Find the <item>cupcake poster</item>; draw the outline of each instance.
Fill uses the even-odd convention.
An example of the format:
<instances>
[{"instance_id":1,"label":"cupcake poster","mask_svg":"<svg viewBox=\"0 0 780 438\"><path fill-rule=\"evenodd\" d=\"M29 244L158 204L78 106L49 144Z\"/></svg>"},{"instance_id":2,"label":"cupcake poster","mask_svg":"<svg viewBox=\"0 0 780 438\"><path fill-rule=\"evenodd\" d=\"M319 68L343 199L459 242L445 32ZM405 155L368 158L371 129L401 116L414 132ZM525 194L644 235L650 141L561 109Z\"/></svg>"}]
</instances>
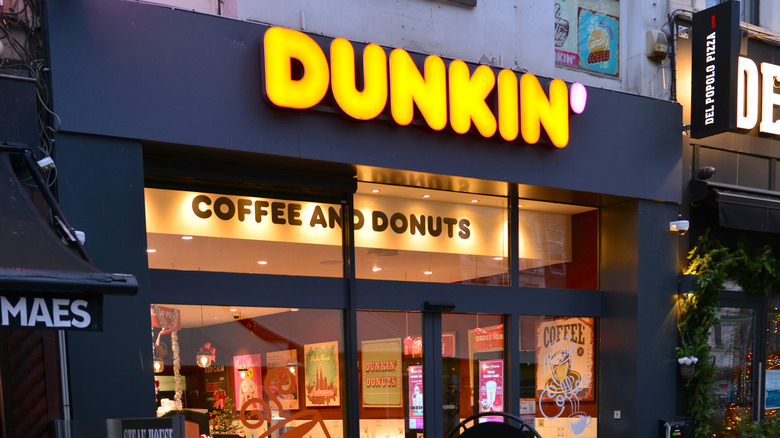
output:
<instances>
[{"instance_id":1,"label":"cupcake poster","mask_svg":"<svg viewBox=\"0 0 780 438\"><path fill-rule=\"evenodd\" d=\"M619 21L617 17L600 13L579 7L578 28L579 67L592 71L617 76L619 64L618 59Z\"/></svg>"}]
</instances>

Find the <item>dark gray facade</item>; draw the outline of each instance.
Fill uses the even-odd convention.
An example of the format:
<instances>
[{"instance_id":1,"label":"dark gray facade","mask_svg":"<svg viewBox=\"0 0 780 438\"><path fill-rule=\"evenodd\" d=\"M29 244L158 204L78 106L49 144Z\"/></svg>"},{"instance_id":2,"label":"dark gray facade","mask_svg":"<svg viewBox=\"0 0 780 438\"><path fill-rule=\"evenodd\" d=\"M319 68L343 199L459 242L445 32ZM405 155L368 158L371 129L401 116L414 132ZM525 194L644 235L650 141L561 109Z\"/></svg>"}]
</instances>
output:
<instances>
[{"instance_id":1,"label":"dark gray facade","mask_svg":"<svg viewBox=\"0 0 780 438\"><path fill-rule=\"evenodd\" d=\"M263 96L261 72L262 35L267 26L148 5L110 0L82 0L68 2L47 2L48 34L54 107L63 124L56 138L59 199L71 222L88 234L87 249L100 269L135 274L141 289L136 297L105 298L103 333L68 334L69 374L73 414L76 419L152 416L155 409L149 340L149 304L161 300L186 304L231 304L296 307L304 302L318 308L422 310L426 301L447 301L456 304L456 311L540 315L548 313L600 317L599 383L599 437L656 437L659 418L675 416L677 385L673 296L677 289L679 236L668 231L668 222L677 219L681 192L681 108L677 104L590 87L587 111L571 118L571 143L564 149L433 131L418 126L398 127L386 120L358 122L328 111L285 111L270 106ZM146 257L143 191L149 156L163 156L174 175L186 160L206 156L224 155L226 163L196 171L194 176L226 174L234 153L302 173L341 177L358 166L387 170L387 176L410 171L521 185L543 199L600 207L600 290L590 291L447 284L403 284L378 281L148 270ZM272 293L274 289L303 291L282 296ZM454 177L434 177L444 188ZM479 298L487 293L499 299L488 301ZM615 409L623 412L620 420L612 419Z\"/></svg>"}]
</instances>

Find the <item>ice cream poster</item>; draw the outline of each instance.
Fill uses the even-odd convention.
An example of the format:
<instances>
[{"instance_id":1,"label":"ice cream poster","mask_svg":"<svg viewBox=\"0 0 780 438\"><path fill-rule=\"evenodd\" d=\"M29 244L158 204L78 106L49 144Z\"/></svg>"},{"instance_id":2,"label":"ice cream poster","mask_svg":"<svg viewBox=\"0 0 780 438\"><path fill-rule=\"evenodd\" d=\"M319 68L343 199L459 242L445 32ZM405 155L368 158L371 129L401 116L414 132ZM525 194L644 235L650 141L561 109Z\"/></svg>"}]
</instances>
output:
<instances>
[{"instance_id":1,"label":"ice cream poster","mask_svg":"<svg viewBox=\"0 0 780 438\"><path fill-rule=\"evenodd\" d=\"M424 402L423 383L423 369L422 365L411 365L408 367L409 401L409 429L424 429L423 416L423 406Z\"/></svg>"},{"instance_id":2,"label":"ice cream poster","mask_svg":"<svg viewBox=\"0 0 780 438\"><path fill-rule=\"evenodd\" d=\"M479 413L488 412L504 412L504 406L503 364L503 359L496 359L492 360L483 360L478 362L479 372Z\"/></svg>"},{"instance_id":3,"label":"ice cream poster","mask_svg":"<svg viewBox=\"0 0 780 438\"><path fill-rule=\"evenodd\" d=\"M235 405L237 410L241 410L246 402L251 399L261 397L262 389L261 354L245 355L233 356L233 368L235 387ZM246 407L250 410L258 410L261 408L259 403L253 403Z\"/></svg>"},{"instance_id":4,"label":"ice cream poster","mask_svg":"<svg viewBox=\"0 0 780 438\"><path fill-rule=\"evenodd\" d=\"M558 398L577 401L593 400L594 394L594 318L558 318L553 320L540 322L537 326L536 371L536 386L537 398L544 401L552 401Z\"/></svg>"},{"instance_id":5,"label":"ice cream poster","mask_svg":"<svg viewBox=\"0 0 780 438\"><path fill-rule=\"evenodd\" d=\"M281 402L282 409L287 410L295 410L299 409L298 375L297 356L297 350L286 350L282 351L270 352L266 355L267 360L268 384L267 391ZM271 372L279 368L283 369L281 373Z\"/></svg>"},{"instance_id":6,"label":"ice cream poster","mask_svg":"<svg viewBox=\"0 0 780 438\"><path fill-rule=\"evenodd\" d=\"M339 355L338 341L304 345L305 365L305 386L307 406L313 407L340 406L340 390L339 367L338 359Z\"/></svg>"},{"instance_id":7,"label":"ice cream poster","mask_svg":"<svg viewBox=\"0 0 780 438\"><path fill-rule=\"evenodd\" d=\"M581 68L611 75L618 75L618 53L619 21L616 17L595 12L580 7L578 16L579 64Z\"/></svg>"}]
</instances>

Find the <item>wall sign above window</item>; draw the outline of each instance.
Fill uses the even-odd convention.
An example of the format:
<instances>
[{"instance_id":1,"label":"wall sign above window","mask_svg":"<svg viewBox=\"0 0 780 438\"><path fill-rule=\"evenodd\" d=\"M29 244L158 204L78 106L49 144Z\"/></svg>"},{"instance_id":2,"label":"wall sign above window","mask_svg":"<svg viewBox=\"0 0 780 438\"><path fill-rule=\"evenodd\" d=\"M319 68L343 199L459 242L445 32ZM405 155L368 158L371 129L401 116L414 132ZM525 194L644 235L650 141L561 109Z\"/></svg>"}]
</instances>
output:
<instances>
[{"instance_id":1,"label":"wall sign above window","mask_svg":"<svg viewBox=\"0 0 780 438\"><path fill-rule=\"evenodd\" d=\"M438 56L428 55L420 69L411 54L402 49L387 50L375 44L369 44L357 55L353 43L341 38L333 39L328 48L324 48L310 36L295 30L273 27L266 31L264 39L264 83L266 96L272 104L282 108L307 109L320 104L330 96L345 114L357 120L372 120L389 111L389 118L400 126L410 125L419 113L425 125L438 132L448 127L458 135L474 131L486 138L497 136L511 142L520 139L529 144L538 143L542 137L542 127L553 146L563 149L569 142L569 121L570 111L578 115L584 111L587 100L586 88L580 83L568 85L560 79L552 79L546 92L537 77L529 73L520 74L507 69L497 72L485 65L472 67L460 60L445 61ZM362 59L362 69L358 64Z\"/></svg>"}]
</instances>

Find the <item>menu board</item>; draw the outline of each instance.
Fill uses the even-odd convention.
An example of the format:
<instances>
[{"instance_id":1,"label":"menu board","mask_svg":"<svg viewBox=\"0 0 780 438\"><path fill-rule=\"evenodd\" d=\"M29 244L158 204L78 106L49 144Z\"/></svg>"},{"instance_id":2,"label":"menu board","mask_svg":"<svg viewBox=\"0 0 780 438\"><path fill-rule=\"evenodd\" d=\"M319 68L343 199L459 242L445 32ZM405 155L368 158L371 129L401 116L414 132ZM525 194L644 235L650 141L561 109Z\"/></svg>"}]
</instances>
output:
<instances>
[{"instance_id":1,"label":"menu board","mask_svg":"<svg viewBox=\"0 0 780 438\"><path fill-rule=\"evenodd\" d=\"M262 389L262 381L261 354L244 355L233 356L233 369L236 395L235 404L237 411L240 411L248 400L261 397ZM259 403L253 403L246 407L250 410L254 409L258 410L262 408Z\"/></svg>"},{"instance_id":2,"label":"menu board","mask_svg":"<svg viewBox=\"0 0 780 438\"><path fill-rule=\"evenodd\" d=\"M479 413L488 412L503 412L504 408L504 390L503 359L494 359L492 360L482 360L478 362L479 382Z\"/></svg>"},{"instance_id":3,"label":"menu board","mask_svg":"<svg viewBox=\"0 0 780 438\"><path fill-rule=\"evenodd\" d=\"M269 374L268 386L267 390L269 394L275 396L281 404L282 409L287 410L295 410L299 409L299 398L297 386L298 377L297 368L297 350L285 350L283 351L269 352L267 355L267 369ZM272 377L277 374L270 371L278 368L285 368L287 372L281 374L281 377ZM283 377L289 377L292 373L292 381L282 381ZM286 389L281 392L280 389Z\"/></svg>"},{"instance_id":4,"label":"menu board","mask_svg":"<svg viewBox=\"0 0 780 438\"><path fill-rule=\"evenodd\" d=\"M304 345L305 365L306 404L310 407L340 406L340 385L338 355L338 341L310 344Z\"/></svg>"},{"instance_id":5,"label":"menu board","mask_svg":"<svg viewBox=\"0 0 780 438\"><path fill-rule=\"evenodd\" d=\"M403 402L401 369L402 343L401 338L362 341L361 345L362 357L361 365L362 375L361 382L363 407L403 407Z\"/></svg>"},{"instance_id":6,"label":"menu board","mask_svg":"<svg viewBox=\"0 0 780 438\"><path fill-rule=\"evenodd\" d=\"M423 418L423 365L412 365L408 367L409 397L409 429L424 429Z\"/></svg>"}]
</instances>

